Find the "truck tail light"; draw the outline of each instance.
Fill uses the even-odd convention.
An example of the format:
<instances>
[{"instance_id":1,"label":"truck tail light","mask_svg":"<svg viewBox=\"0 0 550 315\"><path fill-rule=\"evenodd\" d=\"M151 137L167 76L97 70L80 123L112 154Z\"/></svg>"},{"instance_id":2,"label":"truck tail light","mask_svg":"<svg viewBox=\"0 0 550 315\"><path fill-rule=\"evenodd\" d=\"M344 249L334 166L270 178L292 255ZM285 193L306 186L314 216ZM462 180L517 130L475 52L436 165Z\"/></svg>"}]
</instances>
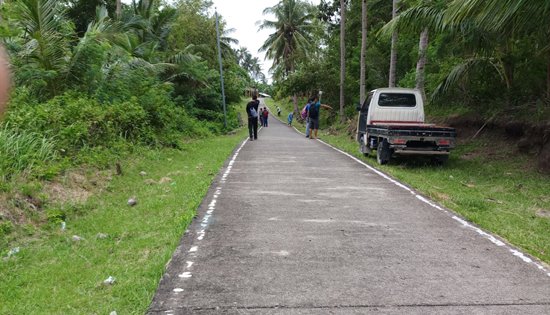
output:
<instances>
[{"instance_id":1,"label":"truck tail light","mask_svg":"<svg viewBox=\"0 0 550 315\"><path fill-rule=\"evenodd\" d=\"M394 144L402 145L406 144L407 141L404 139L393 139L391 143Z\"/></svg>"},{"instance_id":2,"label":"truck tail light","mask_svg":"<svg viewBox=\"0 0 550 315\"><path fill-rule=\"evenodd\" d=\"M448 139L439 139L437 142L439 146L449 146L451 143L452 142Z\"/></svg>"}]
</instances>

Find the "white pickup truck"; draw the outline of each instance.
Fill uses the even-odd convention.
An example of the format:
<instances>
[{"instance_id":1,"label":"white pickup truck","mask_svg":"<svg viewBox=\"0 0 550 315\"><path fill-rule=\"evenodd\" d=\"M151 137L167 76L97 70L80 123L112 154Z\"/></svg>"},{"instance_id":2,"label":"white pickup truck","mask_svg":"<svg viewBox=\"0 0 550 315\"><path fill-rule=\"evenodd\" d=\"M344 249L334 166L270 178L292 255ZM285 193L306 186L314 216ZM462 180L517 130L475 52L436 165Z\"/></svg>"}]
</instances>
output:
<instances>
[{"instance_id":1,"label":"white pickup truck","mask_svg":"<svg viewBox=\"0 0 550 315\"><path fill-rule=\"evenodd\" d=\"M420 92L414 89L394 88L382 88L371 91L364 102L357 107L359 113L356 138L360 145L360 151L367 156L374 148L377 153L377 160L379 164L385 164L389 162L393 155L420 155L431 156L435 162L440 163L447 161L450 151L455 145L456 132L454 128L440 127L433 124L424 123L424 107Z\"/></svg>"}]
</instances>

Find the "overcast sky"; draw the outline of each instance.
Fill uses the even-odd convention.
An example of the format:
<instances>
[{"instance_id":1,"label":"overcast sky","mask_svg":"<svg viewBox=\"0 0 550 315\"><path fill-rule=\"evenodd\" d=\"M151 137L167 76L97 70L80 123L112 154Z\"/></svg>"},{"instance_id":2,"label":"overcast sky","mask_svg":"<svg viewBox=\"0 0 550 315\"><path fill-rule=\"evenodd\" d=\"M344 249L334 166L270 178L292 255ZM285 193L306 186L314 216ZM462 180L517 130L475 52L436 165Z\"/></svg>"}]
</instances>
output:
<instances>
[{"instance_id":1,"label":"overcast sky","mask_svg":"<svg viewBox=\"0 0 550 315\"><path fill-rule=\"evenodd\" d=\"M268 71L273 61L268 60L264 61L264 53L258 53L258 49L262 46L263 43L274 30L268 30L258 31L257 21L261 21L265 19L273 20L273 16L265 16L262 14L264 9L276 5L280 0L213 0L214 4L218 12L224 19L227 23L227 28L233 28L236 30L229 35L239 41L239 47L247 47L253 56L258 57L263 64L263 71L266 76L270 77ZM317 6L321 0L308 0Z\"/></svg>"}]
</instances>

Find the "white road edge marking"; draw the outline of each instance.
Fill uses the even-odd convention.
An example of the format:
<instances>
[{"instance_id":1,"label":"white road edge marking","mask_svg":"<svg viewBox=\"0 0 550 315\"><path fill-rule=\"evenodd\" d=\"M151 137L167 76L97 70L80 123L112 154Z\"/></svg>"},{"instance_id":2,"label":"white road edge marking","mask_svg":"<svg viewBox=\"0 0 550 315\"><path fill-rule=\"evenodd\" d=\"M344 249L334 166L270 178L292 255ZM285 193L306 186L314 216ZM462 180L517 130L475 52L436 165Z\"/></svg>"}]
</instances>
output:
<instances>
[{"instance_id":1,"label":"white road edge marking","mask_svg":"<svg viewBox=\"0 0 550 315\"><path fill-rule=\"evenodd\" d=\"M219 184L220 186L216 187L215 193L213 194L212 199L208 205L208 210L200 222L200 228L197 232L197 241L201 241L205 238L206 234L206 229L209 225L209 221L213 214L216 209L217 198L218 199L222 192L222 186L226 181L232 169L238 155L244 146L248 142L248 138L243 141L239 148L236 150L225 171L222 176ZM181 278L192 278L192 271L186 271L179 275L177 275ZM194 257L199 248L197 245L191 247L188 251ZM191 269L195 262L190 261L186 261L186 269ZM185 290L181 288L176 288L172 290L175 294L180 293Z\"/></svg>"},{"instance_id":2,"label":"white road edge marking","mask_svg":"<svg viewBox=\"0 0 550 315\"><path fill-rule=\"evenodd\" d=\"M531 264L546 273L547 276L550 277L550 271L540 263L535 261L520 251L505 243L493 235L484 231L470 223L460 218L453 214L452 218L460 223L465 227L470 229L476 232L483 237L495 244L495 245L506 249L515 256L519 258L526 263ZM450 212L439 206L432 201L420 195L410 188L403 184L393 179L387 175L362 161L354 156L335 147L319 139L316 139L321 143L346 156L357 162L387 180L411 193L418 199L434 208L442 211L450 215ZM295 130L301 134L304 134L299 131L294 127Z\"/></svg>"}]
</instances>

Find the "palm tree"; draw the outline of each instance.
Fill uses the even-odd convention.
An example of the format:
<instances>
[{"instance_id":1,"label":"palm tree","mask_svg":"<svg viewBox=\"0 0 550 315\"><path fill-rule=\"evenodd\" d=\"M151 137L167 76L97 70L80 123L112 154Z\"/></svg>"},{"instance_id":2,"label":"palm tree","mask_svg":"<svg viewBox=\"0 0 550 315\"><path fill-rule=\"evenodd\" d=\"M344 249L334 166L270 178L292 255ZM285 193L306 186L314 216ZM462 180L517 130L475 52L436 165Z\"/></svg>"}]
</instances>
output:
<instances>
[{"instance_id":1,"label":"palm tree","mask_svg":"<svg viewBox=\"0 0 550 315\"><path fill-rule=\"evenodd\" d=\"M251 68L249 72L252 78L256 84L261 82L265 82L266 78L262 71L259 58L255 57L251 59Z\"/></svg>"},{"instance_id":2,"label":"palm tree","mask_svg":"<svg viewBox=\"0 0 550 315\"><path fill-rule=\"evenodd\" d=\"M444 7L443 3L436 1L421 1L420 3L401 13L384 26L381 30L382 33L387 35L391 31L393 35L397 30L406 30L415 33L420 33L418 57L416 69L416 89L420 90L423 99L426 100L425 85L425 68L427 61L427 50L429 42L429 35L430 31L435 32L442 32L446 30L450 32L454 31L451 27L443 24Z\"/></svg>"},{"instance_id":3,"label":"palm tree","mask_svg":"<svg viewBox=\"0 0 550 315\"><path fill-rule=\"evenodd\" d=\"M263 20L259 26L259 30L268 29L275 29L274 33L270 34L262 46L259 51L267 53L265 57L273 60L272 70L277 73L277 68L282 68L282 73L285 78L293 72L299 59L308 56L308 51L311 47L312 40L311 36L313 29L311 22L313 17L310 11L310 6L307 2L299 0L282 0L274 6L265 9L263 14L271 14L275 15L275 20ZM298 112L297 97L294 94L294 108L296 115Z\"/></svg>"},{"instance_id":4,"label":"palm tree","mask_svg":"<svg viewBox=\"0 0 550 315\"><path fill-rule=\"evenodd\" d=\"M391 45L390 61L389 80L388 87L395 87L396 77L397 55L397 43L398 37L397 30L394 30L392 34ZM399 0L393 0L392 5L392 19L395 19L397 17L397 13Z\"/></svg>"},{"instance_id":5,"label":"palm tree","mask_svg":"<svg viewBox=\"0 0 550 315\"><path fill-rule=\"evenodd\" d=\"M62 31L62 25L66 21L60 4L55 0L22 0L15 2L16 10L18 15L17 24L24 31L23 36L23 49L19 54L25 61L25 67L33 67L38 70L45 76L46 85L45 89L48 96L55 96L60 89L62 82L59 80L65 72L67 68L67 57L69 53L69 42L67 37ZM31 78L35 80L38 78Z\"/></svg>"},{"instance_id":6,"label":"palm tree","mask_svg":"<svg viewBox=\"0 0 550 315\"><path fill-rule=\"evenodd\" d=\"M537 34L540 42L538 46L533 43L533 47L542 47L534 54L546 54L547 66L547 87L546 96L549 101L550 99L550 1L511 0L455 0L449 5L447 21L455 24L464 22L472 19L481 27L494 32L505 32L509 35L514 35L518 36L528 34Z\"/></svg>"},{"instance_id":7,"label":"palm tree","mask_svg":"<svg viewBox=\"0 0 550 315\"><path fill-rule=\"evenodd\" d=\"M360 102L362 105L365 100L366 92L366 59L367 37L367 0L362 0L362 30L361 35L362 33L361 45L360 68Z\"/></svg>"},{"instance_id":8,"label":"palm tree","mask_svg":"<svg viewBox=\"0 0 550 315\"><path fill-rule=\"evenodd\" d=\"M427 58L427 52L429 36L429 31L427 27L423 29L420 35L419 46L419 52L416 70L416 83L415 88L419 90L422 96L423 101L426 102L425 81L425 69Z\"/></svg>"},{"instance_id":9,"label":"palm tree","mask_svg":"<svg viewBox=\"0 0 550 315\"><path fill-rule=\"evenodd\" d=\"M116 0L116 16L117 20L120 20L121 16L122 8L121 0Z\"/></svg>"},{"instance_id":10,"label":"palm tree","mask_svg":"<svg viewBox=\"0 0 550 315\"><path fill-rule=\"evenodd\" d=\"M345 24L346 4L346 0L340 0L340 8L341 14L340 12L341 17L340 22L340 118L342 123L346 122L345 121L344 106L345 100L344 94L345 76L345 55L346 51L345 46Z\"/></svg>"}]
</instances>

